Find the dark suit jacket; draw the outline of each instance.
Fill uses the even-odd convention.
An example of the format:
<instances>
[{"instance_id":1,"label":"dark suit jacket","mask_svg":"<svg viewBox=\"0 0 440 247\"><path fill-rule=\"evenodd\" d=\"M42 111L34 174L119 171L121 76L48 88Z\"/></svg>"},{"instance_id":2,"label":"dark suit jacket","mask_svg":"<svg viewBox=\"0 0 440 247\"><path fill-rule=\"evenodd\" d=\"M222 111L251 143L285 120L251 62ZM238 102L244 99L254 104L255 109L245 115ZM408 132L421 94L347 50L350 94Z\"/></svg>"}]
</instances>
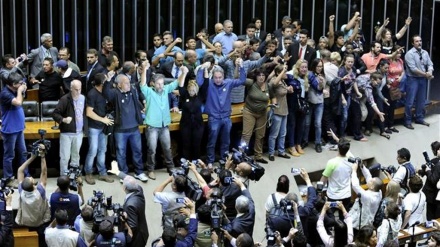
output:
<instances>
[{"instance_id":1,"label":"dark suit jacket","mask_svg":"<svg viewBox=\"0 0 440 247\"><path fill-rule=\"evenodd\" d=\"M224 227L224 229L228 231L231 235L232 236L236 238L242 233L248 233L251 237L253 233L254 224L255 220L255 207L254 202L252 198L248 189L246 189L242 191L242 195L246 196L249 200L249 211L243 215L239 217L237 217Z\"/></svg>"},{"instance_id":2,"label":"dark suit jacket","mask_svg":"<svg viewBox=\"0 0 440 247\"><path fill-rule=\"evenodd\" d=\"M30 65L30 77L31 77L35 78L42 69L42 64L45 57L44 51L41 46L39 48L31 50L30 54L28 54L27 59L28 57L27 61ZM58 59L58 50L56 47L52 47L48 49L50 50L49 51L53 60L54 60L54 64Z\"/></svg>"},{"instance_id":3,"label":"dark suit jacket","mask_svg":"<svg viewBox=\"0 0 440 247\"><path fill-rule=\"evenodd\" d=\"M300 44L298 43L292 43L287 51L291 57L289 61L288 67L291 68L293 67L298 60L299 58L298 56ZM316 57L316 50L311 47L307 45L307 47L304 56L304 60L308 61L309 67L310 65L310 64Z\"/></svg>"},{"instance_id":4,"label":"dark suit jacket","mask_svg":"<svg viewBox=\"0 0 440 247\"><path fill-rule=\"evenodd\" d=\"M260 42L265 40L267 35L267 32L263 30L260 29L260 33L258 38L260 41Z\"/></svg>"},{"instance_id":5,"label":"dark suit jacket","mask_svg":"<svg viewBox=\"0 0 440 247\"><path fill-rule=\"evenodd\" d=\"M163 74L166 78L175 80L174 79L175 71L171 71L173 70L174 61L170 61L172 62L163 63L165 64L161 65L157 71L157 73ZM189 80L194 79L195 77L194 71L192 67L185 65L188 69L188 73L185 79L185 86L187 85ZM164 81L168 82L171 80L166 80Z\"/></svg>"},{"instance_id":6,"label":"dark suit jacket","mask_svg":"<svg viewBox=\"0 0 440 247\"><path fill-rule=\"evenodd\" d=\"M145 212L145 199L142 187L138 185L138 190L134 191L126 200L123 207L124 210L127 214L127 222L133 232L133 235L131 245L133 247L145 247L149 236L148 226L147 224Z\"/></svg>"},{"instance_id":7,"label":"dark suit jacket","mask_svg":"<svg viewBox=\"0 0 440 247\"><path fill-rule=\"evenodd\" d=\"M105 69L98 61L95 66L92 68L91 73L89 69L86 74L83 78L83 91L85 94L86 96L89 91L89 90L93 88L92 81L94 81L95 74L102 73L106 70ZM87 76L89 73L90 72L88 79L87 80Z\"/></svg>"}]
</instances>

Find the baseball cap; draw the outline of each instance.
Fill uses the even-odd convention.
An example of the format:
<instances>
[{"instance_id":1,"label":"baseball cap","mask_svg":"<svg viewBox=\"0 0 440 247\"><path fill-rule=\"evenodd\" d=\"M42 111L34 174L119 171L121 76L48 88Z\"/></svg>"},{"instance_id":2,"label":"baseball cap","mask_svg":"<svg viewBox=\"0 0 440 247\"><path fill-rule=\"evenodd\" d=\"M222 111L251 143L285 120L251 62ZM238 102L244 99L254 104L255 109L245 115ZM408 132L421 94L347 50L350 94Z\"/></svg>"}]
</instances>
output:
<instances>
[{"instance_id":1,"label":"baseball cap","mask_svg":"<svg viewBox=\"0 0 440 247\"><path fill-rule=\"evenodd\" d=\"M68 68L68 63L64 60L60 59L62 60L57 61L54 65L59 68L66 69Z\"/></svg>"}]
</instances>

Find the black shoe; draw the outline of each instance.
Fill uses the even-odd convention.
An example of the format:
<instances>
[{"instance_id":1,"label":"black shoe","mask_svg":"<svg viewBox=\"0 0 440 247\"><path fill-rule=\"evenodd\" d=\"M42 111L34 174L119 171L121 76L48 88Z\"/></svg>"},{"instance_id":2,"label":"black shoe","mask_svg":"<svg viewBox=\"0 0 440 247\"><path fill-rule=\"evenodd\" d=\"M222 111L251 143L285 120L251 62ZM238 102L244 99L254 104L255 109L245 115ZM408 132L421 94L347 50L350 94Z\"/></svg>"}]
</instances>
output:
<instances>
[{"instance_id":1,"label":"black shoe","mask_svg":"<svg viewBox=\"0 0 440 247\"><path fill-rule=\"evenodd\" d=\"M308 143L306 142L301 144L301 148L303 149L307 147L308 147Z\"/></svg>"},{"instance_id":2,"label":"black shoe","mask_svg":"<svg viewBox=\"0 0 440 247\"><path fill-rule=\"evenodd\" d=\"M269 160L271 161L275 161L275 159L274 155L269 155Z\"/></svg>"},{"instance_id":3,"label":"black shoe","mask_svg":"<svg viewBox=\"0 0 440 247\"><path fill-rule=\"evenodd\" d=\"M315 149L317 153L321 153L322 151L322 149L321 144L316 144L315 147Z\"/></svg>"},{"instance_id":4,"label":"black shoe","mask_svg":"<svg viewBox=\"0 0 440 247\"><path fill-rule=\"evenodd\" d=\"M417 124L424 125L428 127L431 125L427 122L425 121L416 121L415 123Z\"/></svg>"},{"instance_id":5,"label":"black shoe","mask_svg":"<svg viewBox=\"0 0 440 247\"><path fill-rule=\"evenodd\" d=\"M268 164L268 161L263 158L256 159L257 162L264 164Z\"/></svg>"},{"instance_id":6,"label":"black shoe","mask_svg":"<svg viewBox=\"0 0 440 247\"><path fill-rule=\"evenodd\" d=\"M388 128L383 131L388 134L392 134L393 132L389 129Z\"/></svg>"},{"instance_id":7,"label":"black shoe","mask_svg":"<svg viewBox=\"0 0 440 247\"><path fill-rule=\"evenodd\" d=\"M404 124L404 128L405 127L412 130L415 128L410 124Z\"/></svg>"},{"instance_id":8,"label":"black shoe","mask_svg":"<svg viewBox=\"0 0 440 247\"><path fill-rule=\"evenodd\" d=\"M286 153L279 153L278 156L279 157L285 158L286 159L290 159L290 156Z\"/></svg>"}]
</instances>

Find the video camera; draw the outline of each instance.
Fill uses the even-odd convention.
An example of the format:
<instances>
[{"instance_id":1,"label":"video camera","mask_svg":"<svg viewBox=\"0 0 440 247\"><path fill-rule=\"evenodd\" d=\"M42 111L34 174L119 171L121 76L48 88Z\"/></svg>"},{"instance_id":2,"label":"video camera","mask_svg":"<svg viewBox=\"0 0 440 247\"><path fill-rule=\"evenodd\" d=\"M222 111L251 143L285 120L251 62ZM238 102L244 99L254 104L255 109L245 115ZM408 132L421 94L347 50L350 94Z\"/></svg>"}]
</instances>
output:
<instances>
[{"instance_id":1,"label":"video camera","mask_svg":"<svg viewBox=\"0 0 440 247\"><path fill-rule=\"evenodd\" d=\"M265 169L258 164L255 160L251 158L246 154L245 150L247 150L247 146L246 143L242 143L238 148L238 150L234 148L232 150L232 159L234 164L236 165L242 162L246 162L247 163L252 167L252 171L250 175L248 177L249 179L255 181L259 181L262 176L264 175L265 171Z\"/></svg>"},{"instance_id":2,"label":"video camera","mask_svg":"<svg viewBox=\"0 0 440 247\"><path fill-rule=\"evenodd\" d=\"M203 192L198 183L194 182L189 176L188 178L189 166L189 161L183 158L181 158L181 166L180 168L176 168L170 169L169 174L173 176L173 177L180 176L184 176L186 179L187 184L185 192L186 197L187 197L194 201L198 201L201 197L203 193Z\"/></svg>"},{"instance_id":3,"label":"video camera","mask_svg":"<svg viewBox=\"0 0 440 247\"><path fill-rule=\"evenodd\" d=\"M274 246L276 242L276 236L274 232L271 228L267 226L265 229L266 233L267 245L269 247Z\"/></svg>"},{"instance_id":4,"label":"video camera","mask_svg":"<svg viewBox=\"0 0 440 247\"><path fill-rule=\"evenodd\" d=\"M286 211L292 211L293 207L293 205L292 201L285 198L282 198L279 203L281 209L286 213L288 212Z\"/></svg>"},{"instance_id":5,"label":"video camera","mask_svg":"<svg viewBox=\"0 0 440 247\"><path fill-rule=\"evenodd\" d=\"M65 175L67 175L69 179L69 189L70 189L77 192L78 188L77 178L81 176L81 169L78 165L74 166L70 165L70 166L69 170L65 171Z\"/></svg>"},{"instance_id":6,"label":"video camera","mask_svg":"<svg viewBox=\"0 0 440 247\"><path fill-rule=\"evenodd\" d=\"M5 195L7 195L11 193L13 194L14 193L14 189L6 186L7 180L6 178L1 178L0 183L0 211L2 211L4 210L6 206L5 201Z\"/></svg>"},{"instance_id":7,"label":"video camera","mask_svg":"<svg viewBox=\"0 0 440 247\"><path fill-rule=\"evenodd\" d=\"M93 197L89 198L87 204L93 208L93 224L92 231L98 234L99 230L99 226L104 219L108 216L107 210L113 210L113 225L118 227L118 232L121 232L123 229L123 225L120 219L123 218L125 219L123 207L118 203L112 203L112 196L106 197L103 191L99 190L93 190Z\"/></svg>"},{"instance_id":8,"label":"video camera","mask_svg":"<svg viewBox=\"0 0 440 247\"><path fill-rule=\"evenodd\" d=\"M211 195L211 200L210 204L211 210L211 228L215 230L220 230L222 225L223 215L223 199L220 191L215 189Z\"/></svg>"},{"instance_id":9,"label":"video camera","mask_svg":"<svg viewBox=\"0 0 440 247\"><path fill-rule=\"evenodd\" d=\"M45 139L44 137L47 132L43 129L39 129L38 132L39 136L40 134L40 139L31 144L31 150L32 154L37 155L35 156L40 156L40 152L41 150L39 146L42 144L45 146L44 153L45 154L48 152L51 147L51 143L50 141Z\"/></svg>"},{"instance_id":10,"label":"video camera","mask_svg":"<svg viewBox=\"0 0 440 247\"><path fill-rule=\"evenodd\" d=\"M348 162L353 163L353 164L356 163L360 165L362 164L362 159L359 157L349 157L348 160Z\"/></svg>"},{"instance_id":11,"label":"video camera","mask_svg":"<svg viewBox=\"0 0 440 247\"><path fill-rule=\"evenodd\" d=\"M387 167L381 167L380 169L381 171L385 171L389 173L389 174L393 174L396 173L397 169L393 166L391 165Z\"/></svg>"},{"instance_id":12,"label":"video camera","mask_svg":"<svg viewBox=\"0 0 440 247\"><path fill-rule=\"evenodd\" d=\"M425 152L424 150L423 155L426 163L421 166L421 170L418 171L418 174L423 177L424 176L426 175L426 168L432 169L435 165L435 163L430 159L428 154L426 150Z\"/></svg>"}]
</instances>

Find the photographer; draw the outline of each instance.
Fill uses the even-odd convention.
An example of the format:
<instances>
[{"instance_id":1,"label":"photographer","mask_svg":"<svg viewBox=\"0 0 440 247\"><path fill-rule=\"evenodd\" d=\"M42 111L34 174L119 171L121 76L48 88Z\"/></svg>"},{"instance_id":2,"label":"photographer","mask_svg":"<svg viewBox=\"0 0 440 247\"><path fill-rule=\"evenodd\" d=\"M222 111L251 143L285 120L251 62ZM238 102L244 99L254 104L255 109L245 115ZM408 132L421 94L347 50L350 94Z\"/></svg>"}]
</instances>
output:
<instances>
[{"instance_id":1,"label":"photographer","mask_svg":"<svg viewBox=\"0 0 440 247\"><path fill-rule=\"evenodd\" d=\"M409 179L415 176L415 168L410 162L411 155L408 149L404 148L402 148L397 151L397 161L399 165L399 166L396 172L392 176L386 171L384 171L385 175L391 180L398 182L402 190L401 191L402 194L405 195L409 193L409 189L408 184Z\"/></svg>"},{"instance_id":2,"label":"photographer","mask_svg":"<svg viewBox=\"0 0 440 247\"><path fill-rule=\"evenodd\" d=\"M114 232L114 227L115 217L107 217L100 223L99 228L99 233L96 237L94 242L95 246L100 247L121 247L130 246L131 240L133 236L132 230L129 226L126 221L126 215L119 217L119 221L123 222L123 225L126 230L118 232Z\"/></svg>"},{"instance_id":3,"label":"photographer","mask_svg":"<svg viewBox=\"0 0 440 247\"><path fill-rule=\"evenodd\" d=\"M13 226L13 222L12 201L12 193L11 191L8 195L4 194L2 195L5 200L6 205L6 209L0 209L0 246L5 247L13 247L14 245Z\"/></svg>"},{"instance_id":4,"label":"photographer","mask_svg":"<svg viewBox=\"0 0 440 247\"><path fill-rule=\"evenodd\" d=\"M438 192L439 194L439 189L437 188L437 184L440 179L440 167L439 163L440 153L440 142L436 141L431 144L431 148L435 157L431 160L426 156L428 163L423 166L425 169L419 170L418 173L422 176L426 175L426 180L425 184L423 188L423 192L427 198L426 203L427 201L427 213L426 211L427 225L425 226L429 227L432 226L432 221L440 217L440 206L436 199Z\"/></svg>"},{"instance_id":5,"label":"photographer","mask_svg":"<svg viewBox=\"0 0 440 247\"><path fill-rule=\"evenodd\" d=\"M82 180L80 176L76 179L78 186L78 194L74 194L69 192L70 180L68 176L64 175L57 178L57 183L58 189L51 195L50 199L51 219L53 219L55 215L55 211L58 209L63 209L67 211L68 215L67 223L72 229L76 218L81 212L80 207L84 204L84 199L82 187Z\"/></svg>"},{"instance_id":6,"label":"photographer","mask_svg":"<svg viewBox=\"0 0 440 247\"><path fill-rule=\"evenodd\" d=\"M198 223L195 212L195 204L189 198L185 197L184 200L184 206L190 209L189 222L188 229L179 224L175 225L171 227L165 227L160 240L156 245L156 247L190 247L194 246L194 243L197 236L197 228ZM177 235L181 235L183 237L180 239L178 239Z\"/></svg>"},{"instance_id":7,"label":"photographer","mask_svg":"<svg viewBox=\"0 0 440 247\"><path fill-rule=\"evenodd\" d=\"M319 218L317 224L317 229L322 240L325 245L326 246L330 247L337 246L335 247L344 246L353 242L353 233L352 220L351 216L347 212L342 202L326 202L322 210ZM324 227L324 217L326 214L328 209L332 207L336 207L340 209L343 214L344 222L336 218L334 225L334 236L329 235Z\"/></svg>"},{"instance_id":8,"label":"photographer","mask_svg":"<svg viewBox=\"0 0 440 247\"><path fill-rule=\"evenodd\" d=\"M241 190L242 195L237 198L235 202L235 208L237 212L236 216L233 220L229 222L229 220L225 219L225 223L223 229L227 230L233 237L237 237L242 233L247 233L252 237L255 220L255 207L254 202L250 193L243 183L240 179L233 178L233 181Z\"/></svg>"},{"instance_id":9,"label":"photographer","mask_svg":"<svg viewBox=\"0 0 440 247\"><path fill-rule=\"evenodd\" d=\"M89 206L90 205L86 205L81 209L81 214L76 217L74 224L74 230L79 233L80 238L82 238L84 242L88 245L94 240L96 235L93 231L93 225L94 221L93 214L93 207Z\"/></svg>"},{"instance_id":10,"label":"photographer","mask_svg":"<svg viewBox=\"0 0 440 247\"><path fill-rule=\"evenodd\" d=\"M154 202L162 204L162 222L163 228L173 226L172 222L174 215L178 213L178 210L184 206L185 191L187 186L186 177L182 175L176 175L174 176L170 176L155 189L153 193L154 197ZM168 184L171 184L172 191L164 191Z\"/></svg>"},{"instance_id":11,"label":"photographer","mask_svg":"<svg viewBox=\"0 0 440 247\"><path fill-rule=\"evenodd\" d=\"M322 174L320 181L325 184L328 182L327 194L329 201L341 201L346 209L350 209L351 197L351 182L352 164L348 162L348 158L353 156L349 150L350 148L350 142L342 137L338 143L338 153L337 157L331 159L327 162L326 167ZM343 220L343 216L340 211L340 219Z\"/></svg>"},{"instance_id":12,"label":"photographer","mask_svg":"<svg viewBox=\"0 0 440 247\"><path fill-rule=\"evenodd\" d=\"M19 182L18 188L19 196L19 209L15 220L18 225L26 226L36 230L39 237L39 246L46 246L44 235L45 223L50 221L50 209L46 197L47 169L45 156L46 152L44 144L39 144L38 149L38 154L32 153L31 157L18 168L17 174L17 178ZM37 154L41 159L41 169L40 180L38 184L34 186L34 179L31 177L25 177L25 172L30 164L37 158Z\"/></svg>"},{"instance_id":13,"label":"photographer","mask_svg":"<svg viewBox=\"0 0 440 247\"><path fill-rule=\"evenodd\" d=\"M14 179L12 164L16 153L18 154L19 164L23 164L26 159L26 149L23 131L25 128L25 115L22 106L24 97L27 87L23 77L18 72L12 72L4 82L5 86L0 94L1 112L1 118L2 122L1 129L1 133L3 141L3 178L6 179L6 186L17 188L19 182ZM26 175L29 172L25 169Z\"/></svg>"},{"instance_id":14,"label":"photographer","mask_svg":"<svg viewBox=\"0 0 440 247\"><path fill-rule=\"evenodd\" d=\"M86 245L81 241L83 240L79 237L79 233L69 229L68 220L69 216L67 211L63 209L57 209L54 214L55 218L51 223L45 230L45 239L48 247L81 247Z\"/></svg>"},{"instance_id":15,"label":"photographer","mask_svg":"<svg viewBox=\"0 0 440 247\"><path fill-rule=\"evenodd\" d=\"M372 225L374 218L376 212L380 204L382 197L382 190L383 183L381 179L377 177L372 178L369 169L365 166L361 164L361 170L364 177L367 183L368 189L364 190L360 185L359 179L357 176L358 165L358 161L352 164L352 171L351 175L352 187L354 191L358 197L355 203L351 209L349 213L352 217L353 221L353 225L355 229L360 230L364 226L368 225Z\"/></svg>"},{"instance_id":16,"label":"photographer","mask_svg":"<svg viewBox=\"0 0 440 247\"><path fill-rule=\"evenodd\" d=\"M226 208L225 213L228 219L231 221L236 217L237 213L237 211L235 207L236 201L236 199L242 195L242 192L240 188L237 184L233 182L234 180L232 176L232 172L229 170L224 169L219 172L217 182L218 180L219 187L223 195L224 200L224 204ZM239 180L242 182L240 179L236 179Z\"/></svg>"}]
</instances>

